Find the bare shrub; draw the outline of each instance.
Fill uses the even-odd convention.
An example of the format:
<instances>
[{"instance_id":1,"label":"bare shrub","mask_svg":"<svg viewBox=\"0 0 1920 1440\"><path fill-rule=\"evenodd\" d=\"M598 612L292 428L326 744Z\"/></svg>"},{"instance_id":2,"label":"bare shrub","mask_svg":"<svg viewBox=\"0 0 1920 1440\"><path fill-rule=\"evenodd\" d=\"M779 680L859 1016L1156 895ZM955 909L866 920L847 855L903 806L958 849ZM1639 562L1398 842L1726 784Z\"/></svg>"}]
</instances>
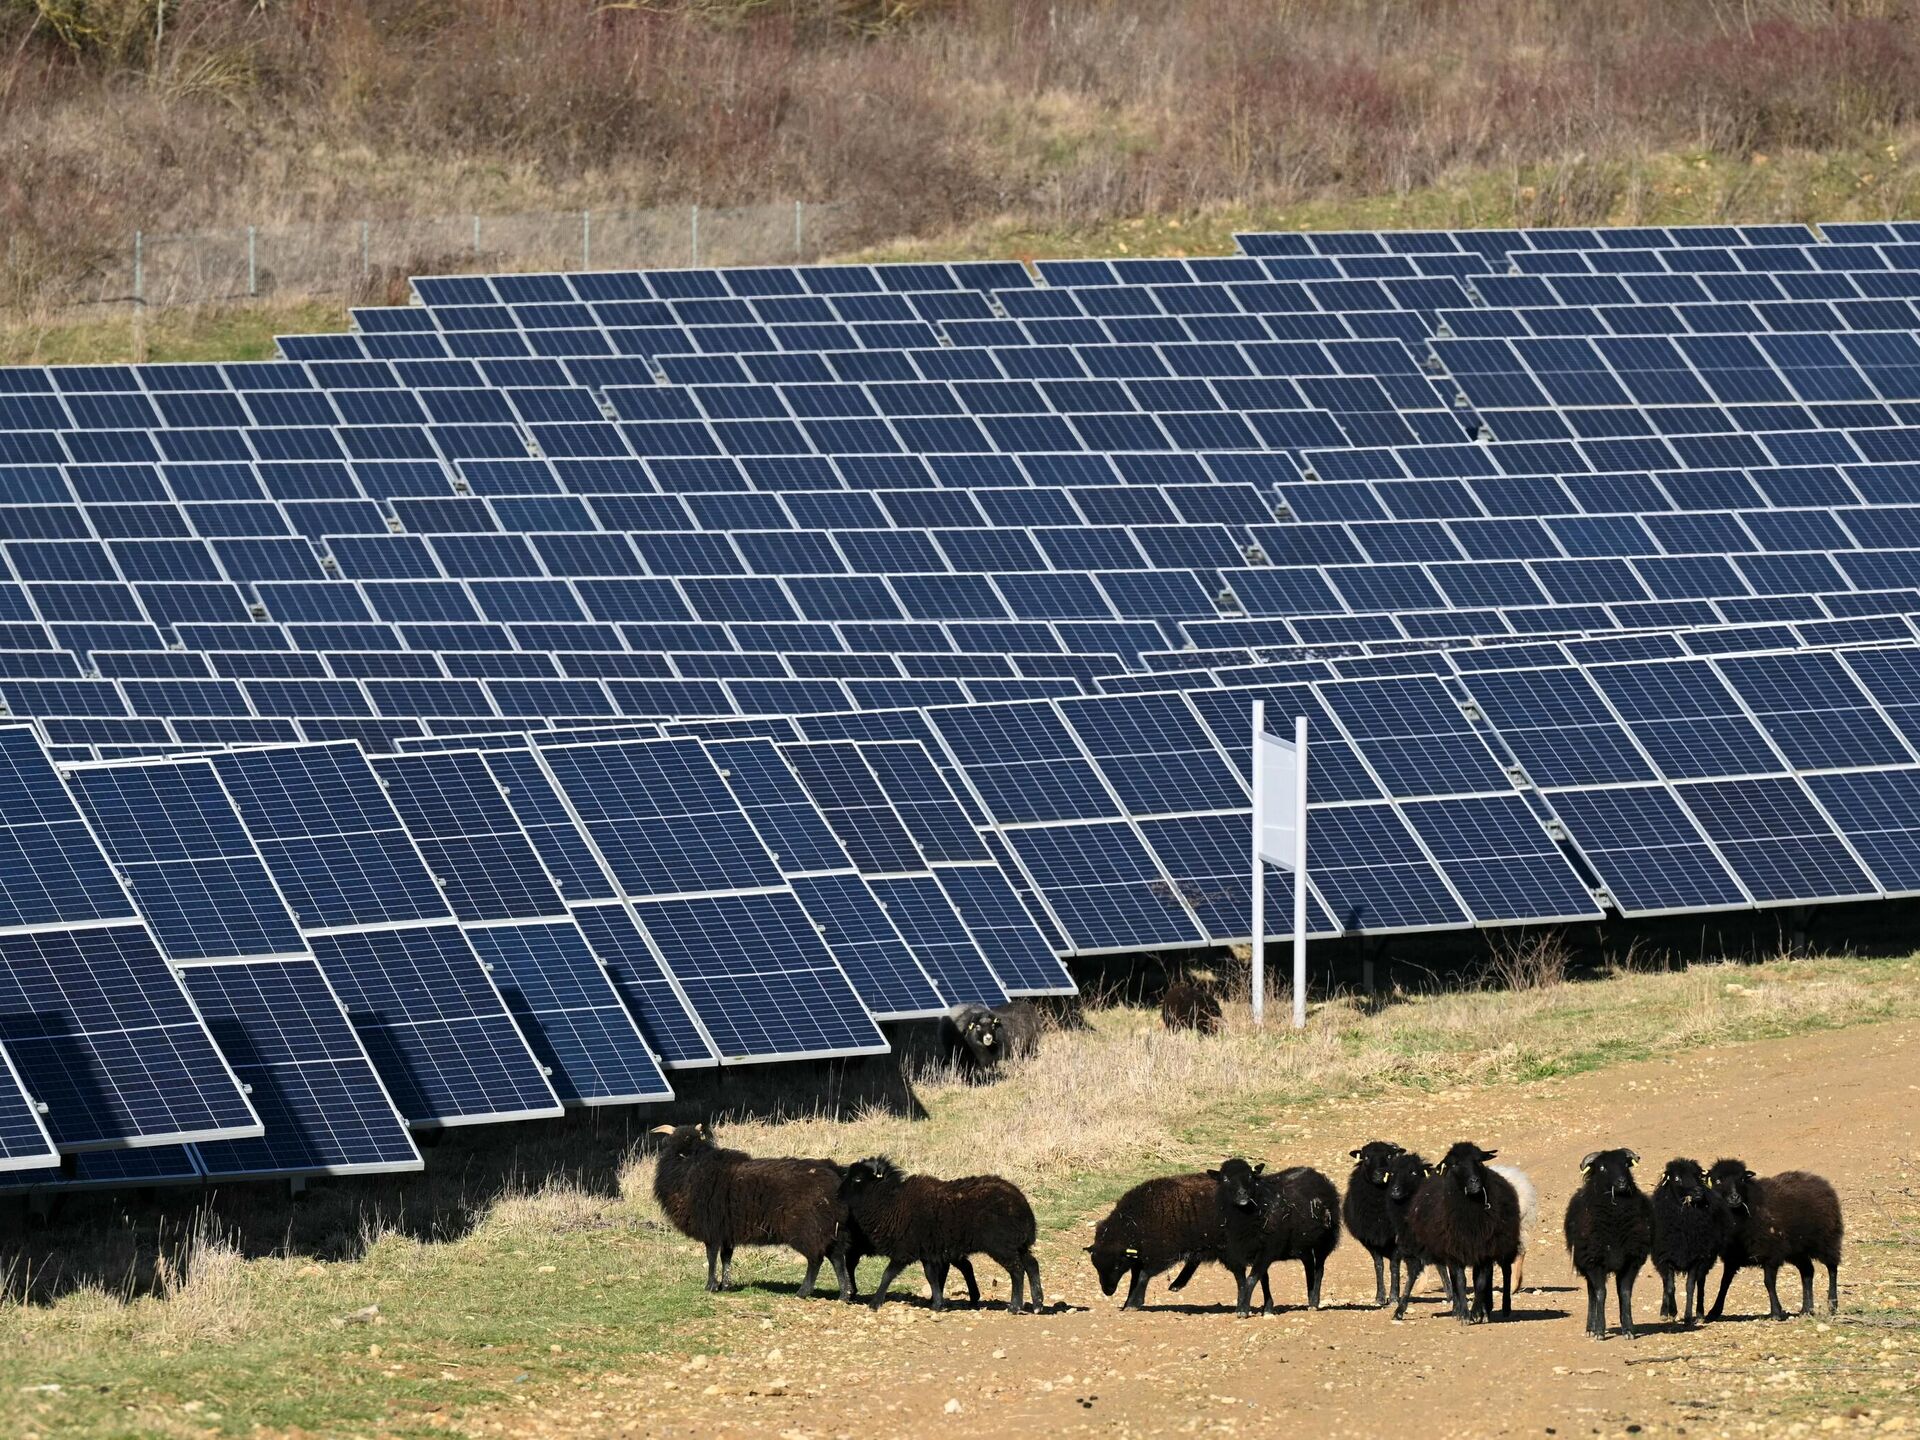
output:
<instances>
[{"instance_id":1,"label":"bare shrub","mask_svg":"<svg viewBox=\"0 0 1920 1440\"><path fill-rule=\"evenodd\" d=\"M1502 933L1492 936L1482 976L1487 983L1513 991L1542 990L1557 987L1565 982L1574 956L1562 931L1550 930L1540 932Z\"/></svg>"}]
</instances>

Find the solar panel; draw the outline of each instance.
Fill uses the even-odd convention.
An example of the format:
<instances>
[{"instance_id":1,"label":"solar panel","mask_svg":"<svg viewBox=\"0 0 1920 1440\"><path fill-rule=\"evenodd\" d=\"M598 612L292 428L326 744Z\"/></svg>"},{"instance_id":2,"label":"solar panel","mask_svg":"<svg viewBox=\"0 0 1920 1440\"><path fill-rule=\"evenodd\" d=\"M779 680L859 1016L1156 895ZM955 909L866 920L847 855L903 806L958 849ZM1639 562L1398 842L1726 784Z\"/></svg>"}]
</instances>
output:
<instances>
[{"instance_id":1,"label":"solar panel","mask_svg":"<svg viewBox=\"0 0 1920 1440\"><path fill-rule=\"evenodd\" d=\"M563 1102L582 1104L630 1103L671 1097L672 1092L608 974L572 918L482 756L471 751L377 758L371 763L481 959L486 964Z\"/></svg>"},{"instance_id":2,"label":"solar panel","mask_svg":"<svg viewBox=\"0 0 1920 1440\"><path fill-rule=\"evenodd\" d=\"M4 1047L0 1047L0 1066L5 1072L0 1077L0 1173L34 1169L58 1163L58 1157L39 1113L37 1104L28 1097L18 1072Z\"/></svg>"},{"instance_id":3,"label":"solar panel","mask_svg":"<svg viewBox=\"0 0 1920 1440\"><path fill-rule=\"evenodd\" d=\"M559 1102L484 966L459 928L379 780L355 746L339 743L226 752L210 761L401 1112L413 1126L470 1124L559 1113Z\"/></svg>"},{"instance_id":4,"label":"solar panel","mask_svg":"<svg viewBox=\"0 0 1920 1440\"><path fill-rule=\"evenodd\" d=\"M376 1072L252 846L210 765L201 760L150 764L82 767L67 772L70 785L128 883L223 1053L239 1076L266 1128L261 1139L202 1142L195 1158L202 1174L237 1177L354 1173L420 1168L421 1159Z\"/></svg>"},{"instance_id":5,"label":"solar panel","mask_svg":"<svg viewBox=\"0 0 1920 1440\"><path fill-rule=\"evenodd\" d=\"M0 830L6 850L8 928L0 944L0 1040L56 1148L64 1152L258 1135L261 1122L109 866L105 856L30 730L8 727L0 730Z\"/></svg>"},{"instance_id":6,"label":"solar panel","mask_svg":"<svg viewBox=\"0 0 1920 1440\"><path fill-rule=\"evenodd\" d=\"M1824 899L1875 898L1881 892L1855 855L1798 782L1785 776L1696 782L1676 786L1678 794L1757 904L1806 903Z\"/></svg>"},{"instance_id":7,"label":"solar panel","mask_svg":"<svg viewBox=\"0 0 1920 1440\"><path fill-rule=\"evenodd\" d=\"M542 745L537 755L630 901L635 915L724 1060L784 1059L885 1052L887 1044L849 981L697 740Z\"/></svg>"},{"instance_id":8,"label":"solar panel","mask_svg":"<svg viewBox=\"0 0 1920 1440\"><path fill-rule=\"evenodd\" d=\"M820 931L870 1011L880 1020L935 1016L955 1001L946 1001L800 784L770 740L708 742L706 749L762 840L766 843L804 909ZM998 1004L1005 996L997 987L982 985L980 994L965 997Z\"/></svg>"},{"instance_id":9,"label":"solar panel","mask_svg":"<svg viewBox=\"0 0 1920 1440\"><path fill-rule=\"evenodd\" d=\"M970 1003L1004 1004L1008 989L933 876L930 866L892 807L891 800L853 742L783 743L778 752L817 812L832 831L932 983L943 1006Z\"/></svg>"}]
</instances>

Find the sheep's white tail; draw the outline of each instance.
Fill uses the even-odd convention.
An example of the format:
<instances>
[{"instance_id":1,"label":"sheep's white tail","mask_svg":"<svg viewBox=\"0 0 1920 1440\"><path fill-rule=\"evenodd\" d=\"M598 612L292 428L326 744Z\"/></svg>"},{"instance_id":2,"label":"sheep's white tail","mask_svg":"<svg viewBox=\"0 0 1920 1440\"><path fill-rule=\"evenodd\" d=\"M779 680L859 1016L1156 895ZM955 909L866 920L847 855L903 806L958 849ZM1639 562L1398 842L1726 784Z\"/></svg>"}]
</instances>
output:
<instances>
[{"instance_id":1,"label":"sheep's white tail","mask_svg":"<svg viewBox=\"0 0 1920 1440\"><path fill-rule=\"evenodd\" d=\"M1523 1285L1525 1259L1529 1246L1530 1236L1538 1219L1538 1198L1536 1189L1526 1173L1516 1166L1496 1164L1488 1168L1504 1177L1514 1188L1518 1197L1520 1217L1519 1252L1514 1271L1514 1283L1516 1290Z\"/></svg>"}]
</instances>

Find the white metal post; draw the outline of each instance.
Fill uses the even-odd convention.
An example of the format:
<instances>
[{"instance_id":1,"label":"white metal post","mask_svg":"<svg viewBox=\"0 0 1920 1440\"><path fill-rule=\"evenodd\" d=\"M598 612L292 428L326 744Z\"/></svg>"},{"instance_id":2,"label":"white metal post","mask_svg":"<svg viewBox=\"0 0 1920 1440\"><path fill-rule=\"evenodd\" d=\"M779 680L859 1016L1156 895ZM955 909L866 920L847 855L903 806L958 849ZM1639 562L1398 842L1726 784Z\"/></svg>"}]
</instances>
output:
<instances>
[{"instance_id":1,"label":"white metal post","mask_svg":"<svg viewBox=\"0 0 1920 1440\"><path fill-rule=\"evenodd\" d=\"M258 295L257 278L257 248L256 241L257 231L255 226L250 224L247 228L247 274L248 296L253 297Z\"/></svg>"},{"instance_id":2,"label":"white metal post","mask_svg":"<svg viewBox=\"0 0 1920 1440\"><path fill-rule=\"evenodd\" d=\"M1256 698L1252 710L1252 783L1253 797L1251 859L1252 863L1251 880L1252 909L1251 944L1252 1015L1256 1027L1264 1024L1265 952L1264 862L1262 854L1265 746L1262 742L1265 718L1265 701Z\"/></svg>"},{"instance_id":3,"label":"white metal post","mask_svg":"<svg viewBox=\"0 0 1920 1440\"><path fill-rule=\"evenodd\" d=\"M1307 865L1307 719L1304 715L1296 718L1295 737L1297 772L1295 803L1296 858L1293 877L1293 1021L1295 1029L1304 1028L1306 1021Z\"/></svg>"},{"instance_id":4,"label":"white metal post","mask_svg":"<svg viewBox=\"0 0 1920 1440\"><path fill-rule=\"evenodd\" d=\"M582 234L581 269L585 271L591 269L591 214L590 209L582 210Z\"/></svg>"},{"instance_id":5,"label":"white metal post","mask_svg":"<svg viewBox=\"0 0 1920 1440\"><path fill-rule=\"evenodd\" d=\"M699 249L700 245L699 228L700 206L695 204L690 207L690 265L697 269L699 265Z\"/></svg>"}]
</instances>

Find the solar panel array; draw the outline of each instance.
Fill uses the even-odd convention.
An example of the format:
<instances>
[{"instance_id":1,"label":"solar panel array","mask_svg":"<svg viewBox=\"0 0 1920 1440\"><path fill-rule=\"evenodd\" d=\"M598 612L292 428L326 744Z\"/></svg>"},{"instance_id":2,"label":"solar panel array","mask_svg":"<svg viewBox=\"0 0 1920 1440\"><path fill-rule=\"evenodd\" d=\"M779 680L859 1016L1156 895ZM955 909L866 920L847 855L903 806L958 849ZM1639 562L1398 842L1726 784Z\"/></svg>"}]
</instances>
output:
<instances>
[{"instance_id":1,"label":"solar panel array","mask_svg":"<svg viewBox=\"0 0 1920 1440\"><path fill-rule=\"evenodd\" d=\"M61 1075L53 1052L146 1027L75 995L1 1031L0 1164L39 1182L56 1151L64 1184L416 1165L408 1130L667 1097L675 1069L880 1052L883 1022L1073 988L1064 957L1244 942L1248 931L1249 715L1254 699L1311 724L1310 934L1536 924L1913 894L1920 854L1920 224L1597 230L1244 234L1234 256L422 278L411 307L357 311L350 334L285 337L269 363L0 369L0 706L35 729L9 731L7 976L131 974L199 1082L159 1099Z\"/></svg>"}]
</instances>

